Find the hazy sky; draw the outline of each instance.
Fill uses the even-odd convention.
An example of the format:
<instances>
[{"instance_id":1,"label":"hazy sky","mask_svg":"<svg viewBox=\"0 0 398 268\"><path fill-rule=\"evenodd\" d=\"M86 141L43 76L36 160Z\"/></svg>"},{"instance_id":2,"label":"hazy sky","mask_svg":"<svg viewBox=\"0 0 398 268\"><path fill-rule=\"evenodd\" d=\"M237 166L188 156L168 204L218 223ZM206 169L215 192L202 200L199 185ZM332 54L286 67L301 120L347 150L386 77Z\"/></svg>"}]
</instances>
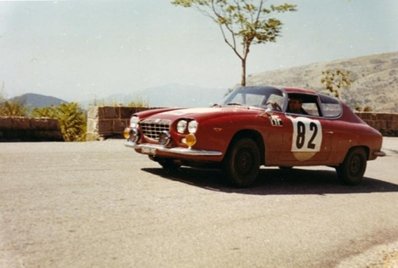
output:
<instances>
[{"instance_id":1,"label":"hazy sky","mask_svg":"<svg viewBox=\"0 0 398 268\"><path fill-rule=\"evenodd\" d=\"M29 92L51 95L68 100L77 100L98 98L117 93L133 93L138 90L174 83L213 88L217 87L226 88L234 86L240 79L240 62L230 48L226 46L217 26L206 17L194 10L172 6L168 0L133 0L129 1L71 1L25 2L0 2L0 89L9 97ZM248 61L248 74L323 61L387 52L398 51L398 0L285 0L298 5L298 11L280 16L284 24L281 38L275 43L253 46ZM286 1L268 1L267 3L280 3Z\"/></svg>"}]
</instances>

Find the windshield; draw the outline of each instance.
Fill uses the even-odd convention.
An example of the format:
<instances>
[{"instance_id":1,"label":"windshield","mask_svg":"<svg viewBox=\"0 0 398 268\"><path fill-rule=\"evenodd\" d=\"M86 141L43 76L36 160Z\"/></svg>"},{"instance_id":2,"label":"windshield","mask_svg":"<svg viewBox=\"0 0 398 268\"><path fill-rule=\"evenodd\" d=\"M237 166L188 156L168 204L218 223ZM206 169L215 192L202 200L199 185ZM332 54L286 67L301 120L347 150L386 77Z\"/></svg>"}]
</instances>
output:
<instances>
[{"instance_id":1,"label":"windshield","mask_svg":"<svg viewBox=\"0 0 398 268\"><path fill-rule=\"evenodd\" d=\"M237 105L252 106L266 108L269 101L275 102L279 102L278 103L281 107L283 103L283 94L280 89L269 87L243 87L235 90L227 96L224 100L223 105Z\"/></svg>"}]
</instances>

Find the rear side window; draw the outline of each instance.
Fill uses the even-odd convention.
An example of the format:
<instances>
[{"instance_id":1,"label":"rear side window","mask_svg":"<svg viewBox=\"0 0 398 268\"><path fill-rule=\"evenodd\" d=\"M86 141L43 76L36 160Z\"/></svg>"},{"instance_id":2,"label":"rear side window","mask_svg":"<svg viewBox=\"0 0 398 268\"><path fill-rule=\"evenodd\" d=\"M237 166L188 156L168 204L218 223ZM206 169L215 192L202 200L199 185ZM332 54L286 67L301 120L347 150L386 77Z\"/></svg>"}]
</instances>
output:
<instances>
[{"instance_id":1,"label":"rear side window","mask_svg":"<svg viewBox=\"0 0 398 268\"><path fill-rule=\"evenodd\" d=\"M321 103L321 107L323 112L323 116L327 118L332 118L339 117L342 113L342 109L341 105L337 99L328 96L322 95L320 97Z\"/></svg>"}]
</instances>

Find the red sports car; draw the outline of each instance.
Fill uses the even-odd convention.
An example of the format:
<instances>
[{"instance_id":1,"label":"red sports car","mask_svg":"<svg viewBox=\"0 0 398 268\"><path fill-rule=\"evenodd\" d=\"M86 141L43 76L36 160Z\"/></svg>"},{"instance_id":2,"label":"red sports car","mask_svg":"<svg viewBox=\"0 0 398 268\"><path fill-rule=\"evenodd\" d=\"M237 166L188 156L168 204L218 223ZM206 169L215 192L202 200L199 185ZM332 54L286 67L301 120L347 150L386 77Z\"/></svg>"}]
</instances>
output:
<instances>
[{"instance_id":1,"label":"red sports car","mask_svg":"<svg viewBox=\"0 0 398 268\"><path fill-rule=\"evenodd\" d=\"M149 155L150 159L169 169L177 168L182 165L191 166L203 166L216 165L224 170L227 178L235 185L241 187L249 186L256 180L261 165L288 168L295 166L325 165L335 167L339 178L346 184L357 184L362 180L368 160L373 160L385 154L381 151L382 135L355 115L348 106L336 99L307 89L254 86L239 88L230 93L222 104L207 108L173 109L157 109L136 113L131 117L130 127L125 129L126 146L134 148L136 152Z\"/></svg>"}]
</instances>

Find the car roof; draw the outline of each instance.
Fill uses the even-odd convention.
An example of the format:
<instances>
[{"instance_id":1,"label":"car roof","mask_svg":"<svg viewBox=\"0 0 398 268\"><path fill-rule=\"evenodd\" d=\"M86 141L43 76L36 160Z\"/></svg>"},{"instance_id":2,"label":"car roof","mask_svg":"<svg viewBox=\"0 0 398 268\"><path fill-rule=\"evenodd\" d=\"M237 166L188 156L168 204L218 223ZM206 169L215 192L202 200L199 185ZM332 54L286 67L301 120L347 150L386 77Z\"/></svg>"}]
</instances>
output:
<instances>
[{"instance_id":1,"label":"car roof","mask_svg":"<svg viewBox=\"0 0 398 268\"><path fill-rule=\"evenodd\" d=\"M282 89L285 93L289 94L290 93L309 94L315 95L319 95L319 93L314 90L306 89L302 88L286 87Z\"/></svg>"}]
</instances>

